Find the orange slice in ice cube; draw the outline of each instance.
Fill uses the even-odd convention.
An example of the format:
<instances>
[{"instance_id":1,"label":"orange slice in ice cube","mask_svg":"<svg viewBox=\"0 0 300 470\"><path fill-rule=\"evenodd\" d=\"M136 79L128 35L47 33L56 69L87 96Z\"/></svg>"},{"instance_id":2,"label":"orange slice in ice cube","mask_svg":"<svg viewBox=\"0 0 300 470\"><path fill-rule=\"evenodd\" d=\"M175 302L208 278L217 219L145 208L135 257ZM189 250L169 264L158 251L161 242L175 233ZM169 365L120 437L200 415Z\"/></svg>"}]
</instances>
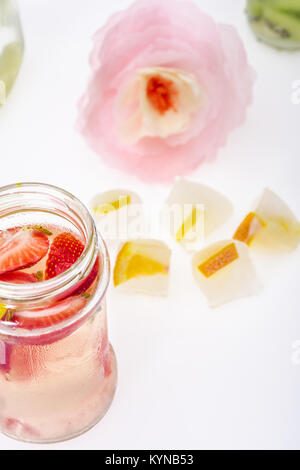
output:
<instances>
[{"instance_id":1,"label":"orange slice in ice cube","mask_svg":"<svg viewBox=\"0 0 300 470\"><path fill-rule=\"evenodd\" d=\"M211 306L217 306L235 299L251 295L257 292L260 287L255 271L249 256L249 249L247 245L239 241L225 240L209 245L195 254L192 261L193 273L196 283L208 300Z\"/></svg>"},{"instance_id":2,"label":"orange slice in ice cube","mask_svg":"<svg viewBox=\"0 0 300 470\"><path fill-rule=\"evenodd\" d=\"M117 287L126 283L129 290L154 294L156 293L160 294L164 293L169 272L170 250L164 243L157 240L138 240L126 242L122 247L117 256L114 269L114 285Z\"/></svg>"},{"instance_id":3,"label":"orange slice in ice cube","mask_svg":"<svg viewBox=\"0 0 300 470\"><path fill-rule=\"evenodd\" d=\"M199 271L207 278L211 276L224 267L235 260L239 257L237 250L234 243L231 243L223 248L198 266Z\"/></svg>"},{"instance_id":4,"label":"orange slice in ice cube","mask_svg":"<svg viewBox=\"0 0 300 470\"><path fill-rule=\"evenodd\" d=\"M252 241L260 229L264 226L264 222L260 218L255 212L250 212L239 226L234 234L233 238L237 240L241 241L249 245Z\"/></svg>"},{"instance_id":5,"label":"orange slice in ice cube","mask_svg":"<svg viewBox=\"0 0 300 470\"><path fill-rule=\"evenodd\" d=\"M272 191L266 187L253 212L250 212L234 234L234 238L256 247L261 247L269 251L292 251L297 248L300 241L300 224L296 217L286 203Z\"/></svg>"}]
</instances>

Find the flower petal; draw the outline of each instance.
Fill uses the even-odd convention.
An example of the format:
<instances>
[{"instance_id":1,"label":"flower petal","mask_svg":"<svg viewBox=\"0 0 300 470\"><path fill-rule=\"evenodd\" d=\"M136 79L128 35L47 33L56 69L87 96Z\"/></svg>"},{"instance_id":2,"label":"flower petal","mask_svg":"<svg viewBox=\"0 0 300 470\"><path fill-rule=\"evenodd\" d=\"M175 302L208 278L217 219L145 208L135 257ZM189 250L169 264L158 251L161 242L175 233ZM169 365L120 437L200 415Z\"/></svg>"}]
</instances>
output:
<instances>
[{"instance_id":1,"label":"flower petal","mask_svg":"<svg viewBox=\"0 0 300 470\"><path fill-rule=\"evenodd\" d=\"M245 120L247 106L251 103L254 74L248 63L243 45L233 26L218 25L192 2L173 0L139 0L128 9L113 16L104 28L96 32L91 60L92 76L86 93L80 102L78 126L93 149L99 153L109 165L134 173L146 180L170 181L177 175L185 175L204 161L210 161L215 158L218 148L226 143L229 132ZM168 121L156 119L145 101L142 109L133 101L129 107L119 108L122 97L137 75L138 70L151 67L165 68L182 71L195 77L205 101L192 113L182 114L180 121L172 116ZM128 124L120 136L120 125L123 121ZM145 112L147 120L145 132Z\"/></svg>"}]
</instances>

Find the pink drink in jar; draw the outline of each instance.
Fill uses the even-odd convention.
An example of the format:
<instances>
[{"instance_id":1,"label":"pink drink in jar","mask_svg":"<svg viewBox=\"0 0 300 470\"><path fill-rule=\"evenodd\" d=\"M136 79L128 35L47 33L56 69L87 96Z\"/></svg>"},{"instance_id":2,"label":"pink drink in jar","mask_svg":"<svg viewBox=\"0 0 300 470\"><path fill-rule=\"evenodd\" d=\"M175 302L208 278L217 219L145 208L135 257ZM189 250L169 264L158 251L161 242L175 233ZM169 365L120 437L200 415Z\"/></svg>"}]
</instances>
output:
<instances>
[{"instance_id":1,"label":"pink drink in jar","mask_svg":"<svg viewBox=\"0 0 300 470\"><path fill-rule=\"evenodd\" d=\"M26 183L0 189L0 397L0 429L7 435L21 440L33 442L52 442L66 439L79 435L100 420L109 408L115 391L117 375L116 360L107 335L105 295L109 279L109 260L105 244L97 232L89 212L78 200L68 193L52 186Z\"/></svg>"}]
</instances>

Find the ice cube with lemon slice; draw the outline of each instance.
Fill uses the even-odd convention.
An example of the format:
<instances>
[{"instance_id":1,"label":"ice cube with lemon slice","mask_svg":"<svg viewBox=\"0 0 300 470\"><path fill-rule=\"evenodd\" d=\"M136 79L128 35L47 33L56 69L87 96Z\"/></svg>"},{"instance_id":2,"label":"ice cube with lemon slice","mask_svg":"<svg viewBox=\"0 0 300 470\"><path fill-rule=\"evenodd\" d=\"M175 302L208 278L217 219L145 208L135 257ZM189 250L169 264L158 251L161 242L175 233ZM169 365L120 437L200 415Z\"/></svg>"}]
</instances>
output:
<instances>
[{"instance_id":1,"label":"ice cube with lemon slice","mask_svg":"<svg viewBox=\"0 0 300 470\"><path fill-rule=\"evenodd\" d=\"M115 263L113 275L114 286L120 291L131 293L141 293L153 295L167 295L169 279L169 273L171 252L167 245L161 241L153 239L141 239L124 242L119 251Z\"/></svg>"},{"instance_id":2,"label":"ice cube with lemon slice","mask_svg":"<svg viewBox=\"0 0 300 470\"><path fill-rule=\"evenodd\" d=\"M247 245L241 242L232 240L223 240L208 246L195 254L192 261L192 265L194 277L198 285L208 300L209 304L214 307L241 297L248 296L258 292L260 288L260 283L257 278L255 270L249 257L248 249Z\"/></svg>"},{"instance_id":3,"label":"ice cube with lemon slice","mask_svg":"<svg viewBox=\"0 0 300 470\"><path fill-rule=\"evenodd\" d=\"M114 246L121 240L123 240L140 235L136 233L138 224L142 224L143 218L142 202L140 198L135 192L124 189L114 189L96 195L91 201L89 206L95 220L98 229L107 243Z\"/></svg>"},{"instance_id":4,"label":"ice cube with lemon slice","mask_svg":"<svg viewBox=\"0 0 300 470\"><path fill-rule=\"evenodd\" d=\"M205 185L180 178L174 185L167 200L169 230L176 241L183 245L188 250L194 250L202 246L205 238L227 221L233 212L233 205L224 195L213 189Z\"/></svg>"},{"instance_id":5,"label":"ice cube with lemon slice","mask_svg":"<svg viewBox=\"0 0 300 470\"><path fill-rule=\"evenodd\" d=\"M254 247L260 247L270 251L292 251L297 248L300 240L300 224L295 215L284 201L272 191L266 187L259 201L254 208L244 219L235 232L233 238Z\"/></svg>"}]
</instances>

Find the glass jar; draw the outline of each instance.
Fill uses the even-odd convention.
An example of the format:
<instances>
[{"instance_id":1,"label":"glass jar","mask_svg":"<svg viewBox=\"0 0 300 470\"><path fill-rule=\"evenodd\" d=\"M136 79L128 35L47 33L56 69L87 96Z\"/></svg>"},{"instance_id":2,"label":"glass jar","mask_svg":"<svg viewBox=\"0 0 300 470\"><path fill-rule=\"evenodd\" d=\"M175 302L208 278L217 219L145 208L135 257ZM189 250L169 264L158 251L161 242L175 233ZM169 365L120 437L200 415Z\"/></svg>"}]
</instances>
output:
<instances>
[{"instance_id":1,"label":"glass jar","mask_svg":"<svg viewBox=\"0 0 300 470\"><path fill-rule=\"evenodd\" d=\"M102 418L110 406L116 386L117 372L115 355L108 341L106 317L105 296L109 280L110 271L109 258L105 244L95 229L95 225L88 211L80 201L70 194L53 186L34 183L24 183L0 188L0 234L13 227L56 227L60 233L70 232L84 242L84 249L81 255L71 267L55 277L38 282L21 284L0 281L0 306L10 313L9 317L3 315L0 324L0 429L8 436L28 442L54 442L74 437L87 430ZM24 324L13 320L27 313L33 322L43 317L44 313L75 299L78 304L69 317L52 319L49 325ZM97 276L89 290L80 296L78 288L87 280L96 262L100 262ZM41 260L37 265L28 268L28 272L41 272L46 261Z\"/></svg>"},{"instance_id":2,"label":"glass jar","mask_svg":"<svg viewBox=\"0 0 300 470\"><path fill-rule=\"evenodd\" d=\"M274 47L281 49L293 50L300 49L300 0L247 0L247 14L249 22L257 38Z\"/></svg>"}]
</instances>

